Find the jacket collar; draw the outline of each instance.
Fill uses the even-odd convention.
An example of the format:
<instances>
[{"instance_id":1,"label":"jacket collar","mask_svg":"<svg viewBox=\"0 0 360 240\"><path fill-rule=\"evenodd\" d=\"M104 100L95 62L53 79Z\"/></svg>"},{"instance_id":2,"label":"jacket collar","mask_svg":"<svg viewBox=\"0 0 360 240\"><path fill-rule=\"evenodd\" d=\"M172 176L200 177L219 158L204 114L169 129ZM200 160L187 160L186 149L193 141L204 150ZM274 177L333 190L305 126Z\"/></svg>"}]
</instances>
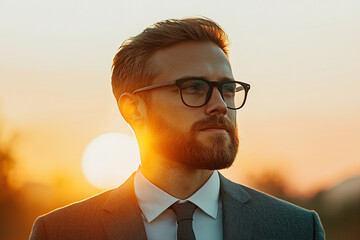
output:
<instances>
[{"instance_id":1,"label":"jacket collar","mask_svg":"<svg viewBox=\"0 0 360 240\"><path fill-rule=\"evenodd\" d=\"M220 194L223 206L223 240L244 239L251 239L253 231L254 225L253 221L251 217L254 214L252 209L246 205L251 201L251 197L241 185L232 182L225 178L223 175L219 174L220 178Z\"/></svg>"}]
</instances>

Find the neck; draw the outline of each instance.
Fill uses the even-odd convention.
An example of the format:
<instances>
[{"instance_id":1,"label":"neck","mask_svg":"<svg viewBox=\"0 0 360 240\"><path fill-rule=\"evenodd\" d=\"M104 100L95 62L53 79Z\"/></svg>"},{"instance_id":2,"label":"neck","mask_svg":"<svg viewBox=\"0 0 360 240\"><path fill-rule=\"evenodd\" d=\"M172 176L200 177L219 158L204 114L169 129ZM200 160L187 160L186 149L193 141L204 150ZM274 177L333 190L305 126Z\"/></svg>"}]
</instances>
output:
<instances>
[{"instance_id":1,"label":"neck","mask_svg":"<svg viewBox=\"0 0 360 240\"><path fill-rule=\"evenodd\" d=\"M140 167L141 173L152 183L164 191L173 196L179 199L186 199L195 193L199 189L203 186L210 177L213 171L212 170L196 169L191 169L187 167L180 163L169 160L162 159L158 156L152 156L152 158L148 158L142 155L142 163Z\"/></svg>"}]
</instances>

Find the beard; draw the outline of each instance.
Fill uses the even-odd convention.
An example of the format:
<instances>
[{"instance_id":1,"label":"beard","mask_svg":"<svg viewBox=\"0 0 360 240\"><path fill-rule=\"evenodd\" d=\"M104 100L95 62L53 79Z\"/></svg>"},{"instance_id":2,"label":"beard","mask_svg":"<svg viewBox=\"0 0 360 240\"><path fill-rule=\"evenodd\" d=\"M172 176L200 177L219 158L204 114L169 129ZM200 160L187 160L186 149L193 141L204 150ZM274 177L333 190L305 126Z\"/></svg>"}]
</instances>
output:
<instances>
[{"instance_id":1,"label":"beard","mask_svg":"<svg viewBox=\"0 0 360 240\"><path fill-rule=\"evenodd\" d=\"M239 143L236 124L233 123L224 117L214 115L208 118L195 122L187 133L182 131L178 128L169 124L159 115L153 112L150 117L149 122L149 126L151 133L151 147L165 157L169 161L175 161L193 169L205 169L212 170L228 168L233 164L238 150ZM221 134L215 134L209 137L209 143L207 146L196 139L197 134L203 129L212 126L219 126L224 127L230 137L230 143L228 140L228 136Z\"/></svg>"}]
</instances>

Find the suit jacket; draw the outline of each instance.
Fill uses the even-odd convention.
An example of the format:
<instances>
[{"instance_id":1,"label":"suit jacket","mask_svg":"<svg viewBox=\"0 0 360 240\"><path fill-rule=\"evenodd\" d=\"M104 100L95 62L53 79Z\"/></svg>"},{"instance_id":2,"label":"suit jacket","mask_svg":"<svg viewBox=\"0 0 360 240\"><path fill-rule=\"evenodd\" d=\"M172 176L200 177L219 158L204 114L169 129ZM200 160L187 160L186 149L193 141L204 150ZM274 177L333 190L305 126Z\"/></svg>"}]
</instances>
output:
<instances>
[{"instance_id":1,"label":"suit jacket","mask_svg":"<svg viewBox=\"0 0 360 240\"><path fill-rule=\"evenodd\" d=\"M30 240L56 240L103 239L113 240L120 239L143 240L147 239L140 208L139 208L134 190L134 173L127 181L118 188L100 194L83 201L62 208L40 217L35 222L30 236ZM230 181L220 174L220 195L223 206L223 240L250 239L326 239L318 215L313 211L309 211L265 194Z\"/></svg>"}]
</instances>

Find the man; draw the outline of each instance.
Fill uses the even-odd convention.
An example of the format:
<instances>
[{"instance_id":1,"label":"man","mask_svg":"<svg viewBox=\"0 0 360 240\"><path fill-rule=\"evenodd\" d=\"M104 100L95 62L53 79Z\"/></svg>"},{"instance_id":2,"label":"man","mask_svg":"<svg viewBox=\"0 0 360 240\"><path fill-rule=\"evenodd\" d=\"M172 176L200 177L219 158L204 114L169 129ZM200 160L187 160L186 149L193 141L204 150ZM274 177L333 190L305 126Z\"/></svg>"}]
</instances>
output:
<instances>
[{"instance_id":1,"label":"man","mask_svg":"<svg viewBox=\"0 0 360 240\"><path fill-rule=\"evenodd\" d=\"M324 233L317 214L230 181L215 170L231 167L238 149L238 141L236 119L236 111L244 105L250 85L234 80L228 57L228 45L226 33L215 23L209 19L201 18L191 18L179 20L168 20L157 23L136 36L123 43L114 59L112 81L113 90L120 112L135 132L139 146L141 158L141 166L127 181L118 188L50 213L37 219L32 230L30 239L212 239L324 239Z\"/></svg>"}]
</instances>

